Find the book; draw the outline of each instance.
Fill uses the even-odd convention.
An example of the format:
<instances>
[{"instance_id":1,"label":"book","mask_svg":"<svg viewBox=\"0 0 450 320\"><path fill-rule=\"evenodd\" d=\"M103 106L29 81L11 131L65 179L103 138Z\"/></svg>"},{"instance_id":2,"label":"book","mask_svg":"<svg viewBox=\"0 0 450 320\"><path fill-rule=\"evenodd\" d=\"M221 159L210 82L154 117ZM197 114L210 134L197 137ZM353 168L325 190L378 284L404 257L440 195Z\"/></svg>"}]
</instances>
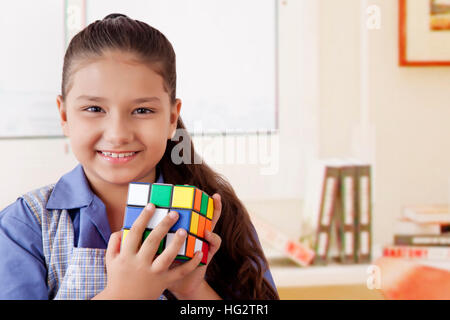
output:
<instances>
[{"instance_id":1,"label":"book","mask_svg":"<svg viewBox=\"0 0 450 320\"><path fill-rule=\"evenodd\" d=\"M361 163L356 165L356 214L355 219L356 239L355 243L356 259L355 259L357 263L367 263L371 261L372 257L372 187L371 166L368 164L363 164Z\"/></svg>"},{"instance_id":2,"label":"book","mask_svg":"<svg viewBox=\"0 0 450 320\"><path fill-rule=\"evenodd\" d=\"M426 234L422 235L403 235L396 234L394 237L394 245L420 246L450 246L450 234L444 235L430 235Z\"/></svg>"},{"instance_id":3,"label":"book","mask_svg":"<svg viewBox=\"0 0 450 320\"><path fill-rule=\"evenodd\" d=\"M431 260L450 261L450 247L426 246L405 246L387 245L383 247L382 255L385 257L400 258L416 260Z\"/></svg>"},{"instance_id":4,"label":"book","mask_svg":"<svg viewBox=\"0 0 450 320\"><path fill-rule=\"evenodd\" d=\"M317 228L314 246L315 255L314 264L326 264L329 262L329 258L332 230L332 225L338 203L337 201L338 195L340 170L339 166L335 166L331 164L325 167L323 184L317 226Z\"/></svg>"},{"instance_id":5,"label":"book","mask_svg":"<svg viewBox=\"0 0 450 320\"><path fill-rule=\"evenodd\" d=\"M357 192L356 190L357 170L356 166L349 164L343 164L340 168L339 172L340 176L339 191L337 199L335 218L335 223L337 230L339 249L339 261L344 264L353 263L356 261L355 243L356 244L355 234L356 222L355 224L356 212L356 202Z\"/></svg>"},{"instance_id":6,"label":"book","mask_svg":"<svg viewBox=\"0 0 450 320\"><path fill-rule=\"evenodd\" d=\"M294 262L303 267L310 265L312 263L315 254L313 250L299 242L286 236L283 232L273 227L267 222L253 214L251 216L251 220L257 232L260 239L281 253Z\"/></svg>"},{"instance_id":7,"label":"book","mask_svg":"<svg viewBox=\"0 0 450 320\"><path fill-rule=\"evenodd\" d=\"M372 190L371 165L356 159L346 159L341 168L340 194L338 198L341 202L337 211L341 213L341 216L337 218L337 224L340 225L340 238L341 254L340 261L344 263L367 263L371 261L372 257L372 194Z\"/></svg>"},{"instance_id":8,"label":"book","mask_svg":"<svg viewBox=\"0 0 450 320\"><path fill-rule=\"evenodd\" d=\"M405 206L403 209L403 217L415 222L420 223L429 223L450 224L450 204L437 204L435 205L417 205Z\"/></svg>"},{"instance_id":9,"label":"book","mask_svg":"<svg viewBox=\"0 0 450 320\"><path fill-rule=\"evenodd\" d=\"M340 212L342 209L340 205L338 205L340 202L340 193L338 190L336 200L336 205L334 215L334 217L331 221L329 239L329 246L326 261L323 261L322 264L331 262L336 263L341 263L341 252L343 251L343 247L341 241L341 237L339 233L339 225L338 225L341 214ZM317 260L316 264L321 264L321 262Z\"/></svg>"},{"instance_id":10,"label":"book","mask_svg":"<svg viewBox=\"0 0 450 320\"><path fill-rule=\"evenodd\" d=\"M428 224L418 223L414 222L405 218L398 218L394 225L394 234L405 235L425 235L423 234L432 235L439 235L445 232L445 226L447 225L442 225L438 223L426 223Z\"/></svg>"},{"instance_id":11,"label":"book","mask_svg":"<svg viewBox=\"0 0 450 320\"><path fill-rule=\"evenodd\" d=\"M337 206L337 200L339 193L339 185L341 161L337 159L326 159L324 160L317 160L308 166L308 174L306 180L306 192L304 209L302 214L300 242L313 249L315 253L313 264L322 265L329 263L331 250L331 256L339 254L332 246L332 237L333 223Z\"/></svg>"}]
</instances>

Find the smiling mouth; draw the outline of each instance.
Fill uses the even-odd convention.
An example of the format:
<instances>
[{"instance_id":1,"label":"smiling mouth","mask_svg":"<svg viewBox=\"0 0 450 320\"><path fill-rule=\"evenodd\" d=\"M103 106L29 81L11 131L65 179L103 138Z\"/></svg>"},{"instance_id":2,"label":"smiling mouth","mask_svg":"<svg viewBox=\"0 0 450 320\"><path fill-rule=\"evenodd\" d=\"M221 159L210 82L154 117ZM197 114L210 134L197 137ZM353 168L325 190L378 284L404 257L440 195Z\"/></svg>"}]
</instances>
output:
<instances>
[{"instance_id":1,"label":"smiling mouth","mask_svg":"<svg viewBox=\"0 0 450 320\"><path fill-rule=\"evenodd\" d=\"M97 151L97 153L109 158L116 158L118 159L123 158L127 158L132 157L141 151L123 152L117 152L101 151Z\"/></svg>"},{"instance_id":2,"label":"smiling mouth","mask_svg":"<svg viewBox=\"0 0 450 320\"><path fill-rule=\"evenodd\" d=\"M140 151L115 152L107 151L97 151L98 155L99 154L100 158L111 164L118 165L126 164L134 160L140 152Z\"/></svg>"}]
</instances>

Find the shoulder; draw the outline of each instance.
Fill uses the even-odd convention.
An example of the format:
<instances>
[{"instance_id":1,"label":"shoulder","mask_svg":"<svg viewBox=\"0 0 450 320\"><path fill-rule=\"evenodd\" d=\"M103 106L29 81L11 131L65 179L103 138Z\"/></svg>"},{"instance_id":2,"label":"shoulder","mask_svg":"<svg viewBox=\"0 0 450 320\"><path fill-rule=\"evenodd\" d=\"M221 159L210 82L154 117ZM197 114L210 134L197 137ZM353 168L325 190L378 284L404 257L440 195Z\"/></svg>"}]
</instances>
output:
<instances>
[{"instance_id":1,"label":"shoulder","mask_svg":"<svg viewBox=\"0 0 450 320\"><path fill-rule=\"evenodd\" d=\"M0 212L0 257L0 286L2 289L0 293L0 299L44 299L47 297L46 276L46 267L43 244L43 233L40 223L25 197L21 196ZM29 200L34 199L34 195L28 195Z\"/></svg>"},{"instance_id":2,"label":"shoulder","mask_svg":"<svg viewBox=\"0 0 450 320\"><path fill-rule=\"evenodd\" d=\"M14 202L5 208L0 212L0 221L4 222L7 221L18 221L30 225L35 225L40 226L42 222L42 212L45 210L46 204L54 187L54 183L46 186L32 190L18 197L15 202Z\"/></svg>"},{"instance_id":3,"label":"shoulder","mask_svg":"<svg viewBox=\"0 0 450 320\"><path fill-rule=\"evenodd\" d=\"M42 214L46 207L47 203L54 188L55 184L50 184L40 188L30 191L20 196L18 200L23 200L23 201L40 224L42 224Z\"/></svg>"}]
</instances>

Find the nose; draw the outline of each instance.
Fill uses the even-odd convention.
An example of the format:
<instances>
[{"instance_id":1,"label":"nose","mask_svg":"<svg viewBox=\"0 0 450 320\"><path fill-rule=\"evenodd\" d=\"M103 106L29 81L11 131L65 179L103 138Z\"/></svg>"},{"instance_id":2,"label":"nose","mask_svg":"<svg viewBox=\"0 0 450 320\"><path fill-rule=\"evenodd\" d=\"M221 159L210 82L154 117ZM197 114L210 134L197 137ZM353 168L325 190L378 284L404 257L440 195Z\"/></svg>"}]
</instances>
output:
<instances>
[{"instance_id":1,"label":"nose","mask_svg":"<svg viewBox=\"0 0 450 320\"><path fill-rule=\"evenodd\" d=\"M127 119L119 114L115 114L110 116L110 121L106 122L103 135L106 142L112 146L110 147L116 147L128 144L133 140L134 136L133 129L131 125Z\"/></svg>"}]
</instances>

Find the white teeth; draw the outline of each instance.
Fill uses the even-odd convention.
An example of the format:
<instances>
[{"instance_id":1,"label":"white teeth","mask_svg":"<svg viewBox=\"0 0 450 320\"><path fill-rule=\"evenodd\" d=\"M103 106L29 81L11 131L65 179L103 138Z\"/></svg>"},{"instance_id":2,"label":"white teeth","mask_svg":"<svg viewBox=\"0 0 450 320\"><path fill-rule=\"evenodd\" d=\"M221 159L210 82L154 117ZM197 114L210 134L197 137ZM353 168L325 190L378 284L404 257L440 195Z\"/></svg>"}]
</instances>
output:
<instances>
[{"instance_id":1,"label":"white teeth","mask_svg":"<svg viewBox=\"0 0 450 320\"><path fill-rule=\"evenodd\" d=\"M118 153L120 154L116 153L106 152L102 152L103 155L114 158L121 158L134 155L137 152L123 153Z\"/></svg>"}]
</instances>

